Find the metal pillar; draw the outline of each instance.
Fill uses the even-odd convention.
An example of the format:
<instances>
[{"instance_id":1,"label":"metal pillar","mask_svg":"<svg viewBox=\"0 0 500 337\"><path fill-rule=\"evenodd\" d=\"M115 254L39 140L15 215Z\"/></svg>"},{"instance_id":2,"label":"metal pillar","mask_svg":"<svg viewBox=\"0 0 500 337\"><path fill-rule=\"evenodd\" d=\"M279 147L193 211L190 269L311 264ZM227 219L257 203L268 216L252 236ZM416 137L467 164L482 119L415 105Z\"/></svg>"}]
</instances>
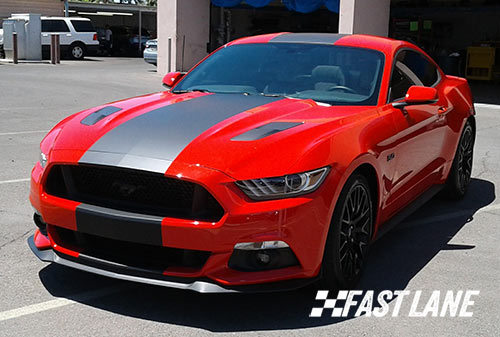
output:
<instances>
[{"instance_id":1,"label":"metal pillar","mask_svg":"<svg viewBox=\"0 0 500 337\"><path fill-rule=\"evenodd\" d=\"M51 64L60 64L60 38L59 34L51 34L50 54L51 56Z\"/></svg>"},{"instance_id":2,"label":"metal pillar","mask_svg":"<svg viewBox=\"0 0 500 337\"><path fill-rule=\"evenodd\" d=\"M138 49L139 55L141 55L142 49L142 12L140 8L138 13L139 17L139 42Z\"/></svg>"},{"instance_id":3,"label":"metal pillar","mask_svg":"<svg viewBox=\"0 0 500 337\"><path fill-rule=\"evenodd\" d=\"M168 61L168 71L170 74L172 67L172 38L168 38L168 55L167 53Z\"/></svg>"},{"instance_id":4,"label":"metal pillar","mask_svg":"<svg viewBox=\"0 0 500 337\"><path fill-rule=\"evenodd\" d=\"M12 35L12 39L13 39L12 43L13 49L13 55L12 53L13 62L14 64L18 64L18 36L16 32L15 31Z\"/></svg>"}]
</instances>

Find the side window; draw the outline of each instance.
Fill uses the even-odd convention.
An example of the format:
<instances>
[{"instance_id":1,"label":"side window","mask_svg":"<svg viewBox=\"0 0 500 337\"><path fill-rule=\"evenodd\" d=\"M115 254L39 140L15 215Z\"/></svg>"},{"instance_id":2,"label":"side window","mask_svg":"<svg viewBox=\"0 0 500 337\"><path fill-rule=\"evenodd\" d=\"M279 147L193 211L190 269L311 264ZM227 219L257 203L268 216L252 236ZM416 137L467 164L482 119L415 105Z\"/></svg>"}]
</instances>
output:
<instances>
[{"instance_id":1,"label":"side window","mask_svg":"<svg viewBox=\"0 0 500 337\"><path fill-rule=\"evenodd\" d=\"M71 20L71 22L76 32L96 32L91 22L90 21L82 20Z\"/></svg>"},{"instance_id":2,"label":"side window","mask_svg":"<svg viewBox=\"0 0 500 337\"><path fill-rule=\"evenodd\" d=\"M397 55L397 60L407 66L420 80L424 86L430 87L436 84L438 80L438 71L436 67L423 55L415 51L407 50L403 50Z\"/></svg>"},{"instance_id":3,"label":"side window","mask_svg":"<svg viewBox=\"0 0 500 337\"><path fill-rule=\"evenodd\" d=\"M70 32L69 28L64 20L42 20L42 32Z\"/></svg>"},{"instance_id":4,"label":"side window","mask_svg":"<svg viewBox=\"0 0 500 337\"><path fill-rule=\"evenodd\" d=\"M390 85L389 100L391 102L404 98L409 88L414 85L418 84L413 80L411 78L404 70L400 68L401 64L397 62L393 72Z\"/></svg>"},{"instance_id":5,"label":"side window","mask_svg":"<svg viewBox=\"0 0 500 337\"><path fill-rule=\"evenodd\" d=\"M51 25L51 21L47 20L42 20L41 23L41 28L42 32L51 32L52 30Z\"/></svg>"}]
</instances>

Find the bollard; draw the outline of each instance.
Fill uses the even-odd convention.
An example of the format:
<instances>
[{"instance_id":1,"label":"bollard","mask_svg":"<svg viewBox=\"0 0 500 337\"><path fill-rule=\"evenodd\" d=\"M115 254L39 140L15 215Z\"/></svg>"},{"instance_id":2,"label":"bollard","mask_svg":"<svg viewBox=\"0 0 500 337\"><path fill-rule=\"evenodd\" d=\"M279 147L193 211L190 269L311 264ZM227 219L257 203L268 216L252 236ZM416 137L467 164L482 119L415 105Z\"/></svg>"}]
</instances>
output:
<instances>
[{"instance_id":1,"label":"bollard","mask_svg":"<svg viewBox=\"0 0 500 337\"><path fill-rule=\"evenodd\" d=\"M60 64L61 55L60 48L60 35L58 34L56 35L55 48L56 64Z\"/></svg>"},{"instance_id":2,"label":"bollard","mask_svg":"<svg viewBox=\"0 0 500 337\"><path fill-rule=\"evenodd\" d=\"M55 47L56 44L55 39L56 39L55 34L51 34L50 52L51 65L52 64L56 65L56 52Z\"/></svg>"},{"instance_id":3,"label":"bollard","mask_svg":"<svg viewBox=\"0 0 500 337\"><path fill-rule=\"evenodd\" d=\"M12 37L13 39L13 62L14 64L18 64L18 37L16 32L14 32Z\"/></svg>"},{"instance_id":4,"label":"bollard","mask_svg":"<svg viewBox=\"0 0 500 337\"><path fill-rule=\"evenodd\" d=\"M172 39L170 38L168 38L168 52L167 56L168 62L168 72L171 72L171 60L172 54L171 56L172 50Z\"/></svg>"}]
</instances>

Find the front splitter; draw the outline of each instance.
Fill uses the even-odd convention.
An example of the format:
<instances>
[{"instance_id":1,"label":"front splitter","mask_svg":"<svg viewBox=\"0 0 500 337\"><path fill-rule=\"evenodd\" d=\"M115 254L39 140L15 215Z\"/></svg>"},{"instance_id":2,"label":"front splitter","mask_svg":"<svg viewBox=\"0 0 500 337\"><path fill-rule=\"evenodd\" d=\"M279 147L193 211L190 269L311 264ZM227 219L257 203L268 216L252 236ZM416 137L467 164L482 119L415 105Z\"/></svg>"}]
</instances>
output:
<instances>
[{"instance_id":1,"label":"front splitter","mask_svg":"<svg viewBox=\"0 0 500 337\"><path fill-rule=\"evenodd\" d=\"M33 252L41 261L54 263L68 267L112 278L141 283L166 287L185 290L189 290L201 293L250 293L269 292L288 291L300 288L317 281L318 278L304 279L299 279L287 281L249 285L244 285L227 287L223 287L217 284L200 280L196 280L192 282L178 282L169 280L150 278L127 274L127 266L119 266L126 272L118 272L94 267L86 264L73 261L56 254L52 249L43 250L39 250L34 243L34 236L32 235L27 240L30 248ZM99 262L107 262L102 260Z\"/></svg>"}]
</instances>

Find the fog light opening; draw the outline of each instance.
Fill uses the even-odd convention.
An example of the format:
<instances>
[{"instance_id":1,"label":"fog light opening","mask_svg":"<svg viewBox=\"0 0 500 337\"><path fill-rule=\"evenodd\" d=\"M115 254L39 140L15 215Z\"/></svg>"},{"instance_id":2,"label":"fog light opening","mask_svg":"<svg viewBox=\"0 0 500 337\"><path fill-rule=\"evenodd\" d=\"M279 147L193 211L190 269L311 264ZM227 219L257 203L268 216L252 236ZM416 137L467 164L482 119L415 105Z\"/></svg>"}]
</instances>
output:
<instances>
[{"instance_id":1,"label":"fog light opening","mask_svg":"<svg viewBox=\"0 0 500 337\"><path fill-rule=\"evenodd\" d=\"M234 246L234 250L228 262L229 267L236 270L249 272L256 271L262 271L283 268L298 265L300 265L295 255L289 246L284 241L265 241L263 242L255 242L239 243Z\"/></svg>"},{"instance_id":2,"label":"fog light opening","mask_svg":"<svg viewBox=\"0 0 500 337\"><path fill-rule=\"evenodd\" d=\"M237 243L234 247L235 250L261 250L272 249L289 248L289 245L283 241L265 241L261 242L249 242Z\"/></svg>"},{"instance_id":3,"label":"fog light opening","mask_svg":"<svg viewBox=\"0 0 500 337\"><path fill-rule=\"evenodd\" d=\"M256 254L257 259L258 263L259 263L263 265L268 265L271 260L271 259L270 255L265 252L260 252Z\"/></svg>"}]
</instances>

